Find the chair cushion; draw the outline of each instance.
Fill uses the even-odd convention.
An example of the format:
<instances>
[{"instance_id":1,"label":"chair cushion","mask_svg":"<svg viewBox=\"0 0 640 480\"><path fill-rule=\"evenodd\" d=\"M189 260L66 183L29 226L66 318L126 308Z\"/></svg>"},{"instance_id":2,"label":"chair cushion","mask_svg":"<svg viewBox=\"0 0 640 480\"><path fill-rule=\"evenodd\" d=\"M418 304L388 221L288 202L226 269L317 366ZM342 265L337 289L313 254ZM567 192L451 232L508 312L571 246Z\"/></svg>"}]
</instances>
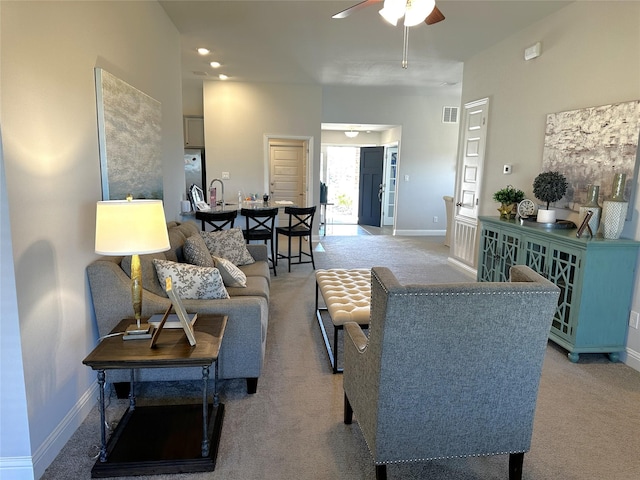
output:
<instances>
[{"instance_id":1,"label":"chair cushion","mask_svg":"<svg viewBox=\"0 0 640 480\"><path fill-rule=\"evenodd\" d=\"M225 258L237 266L251 264L255 261L247 249L243 234L241 228L234 228L232 229L214 232L202 232L202 236L207 247L212 256Z\"/></svg>"},{"instance_id":2,"label":"chair cushion","mask_svg":"<svg viewBox=\"0 0 640 480\"><path fill-rule=\"evenodd\" d=\"M204 267L182 263L170 262L172 261L155 259L153 262L155 266L157 274L159 280L164 284L166 277L171 277L173 287L180 298L187 299L225 299L230 298L218 269L214 267Z\"/></svg>"},{"instance_id":3,"label":"chair cushion","mask_svg":"<svg viewBox=\"0 0 640 480\"><path fill-rule=\"evenodd\" d=\"M187 263L204 267L212 267L216 266L210 253L200 233L193 234L185 240L183 248L183 253Z\"/></svg>"},{"instance_id":4,"label":"chair cushion","mask_svg":"<svg viewBox=\"0 0 640 480\"><path fill-rule=\"evenodd\" d=\"M215 267L220 271L225 286L230 287L239 287L246 288L247 277L243 271L241 270L230 261L224 258L209 256L213 259Z\"/></svg>"}]
</instances>

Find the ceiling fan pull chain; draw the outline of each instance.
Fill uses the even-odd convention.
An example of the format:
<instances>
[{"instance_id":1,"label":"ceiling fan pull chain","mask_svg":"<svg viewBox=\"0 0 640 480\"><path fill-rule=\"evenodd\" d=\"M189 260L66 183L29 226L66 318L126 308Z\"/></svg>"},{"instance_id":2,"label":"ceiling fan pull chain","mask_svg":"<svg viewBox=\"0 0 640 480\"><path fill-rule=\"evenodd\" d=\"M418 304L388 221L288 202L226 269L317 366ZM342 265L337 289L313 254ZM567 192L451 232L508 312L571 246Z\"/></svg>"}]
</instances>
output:
<instances>
[{"instance_id":1,"label":"ceiling fan pull chain","mask_svg":"<svg viewBox=\"0 0 640 480\"><path fill-rule=\"evenodd\" d=\"M408 37L409 27L404 26L404 30L403 47L403 52L402 67L403 69L407 69L408 65Z\"/></svg>"}]
</instances>

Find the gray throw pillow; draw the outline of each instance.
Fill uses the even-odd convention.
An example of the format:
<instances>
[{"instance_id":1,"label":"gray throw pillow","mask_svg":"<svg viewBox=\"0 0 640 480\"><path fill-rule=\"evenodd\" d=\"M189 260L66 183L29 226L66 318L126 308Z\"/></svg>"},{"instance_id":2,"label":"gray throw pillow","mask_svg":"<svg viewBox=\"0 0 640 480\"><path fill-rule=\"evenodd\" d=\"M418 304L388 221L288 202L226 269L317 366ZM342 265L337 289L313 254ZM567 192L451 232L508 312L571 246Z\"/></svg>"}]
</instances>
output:
<instances>
[{"instance_id":1,"label":"gray throw pillow","mask_svg":"<svg viewBox=\"0 0 640 480\"><path fill-rule=\"evenodd\" d=\"M230 261L237 266L245 265L255 263L254 259L248 251L246 247L246 242L240 227L231 229L214 232L202 232L203 239L211 255L224 258Z\"/></svg>"},{"instance_id":2,"label":"gray throw pillow","mask_svg":"<svg viewBox=\"0 0 640 480\"><path fill-rule=\"evenodd\" d=\"M211 255L200 233L196 233L185 240L183 251L186 262L190 264L205 267L214 267L215 265Z\"/></svg>"}]
</instances>

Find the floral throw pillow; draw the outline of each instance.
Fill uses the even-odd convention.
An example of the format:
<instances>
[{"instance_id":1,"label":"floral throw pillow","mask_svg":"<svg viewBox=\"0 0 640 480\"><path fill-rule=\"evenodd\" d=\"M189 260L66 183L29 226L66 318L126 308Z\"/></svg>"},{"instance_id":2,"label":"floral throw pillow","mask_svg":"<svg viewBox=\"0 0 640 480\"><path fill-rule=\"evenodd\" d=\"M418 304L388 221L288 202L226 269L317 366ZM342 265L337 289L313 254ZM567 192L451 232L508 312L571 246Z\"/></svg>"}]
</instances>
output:
<instances>
[{"instance_id":1,"label":"floral throw pillow","mask_svg":"<svg viewBox=\"0 0 640 480\"><path fill-rule=\"evenodd\" d=\"M215 267L220 271L225 286L230 287L242 287L246 288L246 283L247 279L245 273L236 266L229 260L219 257L211 257L215 263Z\"/></svg>"},{"instance_id":2,"label":"floral throw pillow","mask_svg":"<svg viewBox=\"0 0 640 480\"><path fill-rule=\"evenodd\" d=\"M237 266L245 265L254 263L255 261L247 249L245 240L241 228L234 228L215 232L202 232L203 239L211 255L224 258L230 261Z\"/></svg>"},{"instance_id":3,"label":"floral throw pillow","mask_svg":"<svg viewBox=\"0 0 640 480\"><path fill-rule=\"evenodd\" d=\"M214 267L204 267L182 263L178 263L166 260L153 259L154 264L159 280L164 286L166 277L171 277L173 286L178 296L184 299L225 299L230 298L218 269Z\"/></svg>"},{"instance_id":4,"label":"floral throw pillow","mask_svg":"<svg viewBox=\"0 0 640 480\"><path fill-rule=\"evenodd\" d=\"M187 263L204 267L214 267L215 265L211 255L201 235L198 233L193 235L192 235L185 240L183 247L183 252Z\"/></svg>"}]
</instances>

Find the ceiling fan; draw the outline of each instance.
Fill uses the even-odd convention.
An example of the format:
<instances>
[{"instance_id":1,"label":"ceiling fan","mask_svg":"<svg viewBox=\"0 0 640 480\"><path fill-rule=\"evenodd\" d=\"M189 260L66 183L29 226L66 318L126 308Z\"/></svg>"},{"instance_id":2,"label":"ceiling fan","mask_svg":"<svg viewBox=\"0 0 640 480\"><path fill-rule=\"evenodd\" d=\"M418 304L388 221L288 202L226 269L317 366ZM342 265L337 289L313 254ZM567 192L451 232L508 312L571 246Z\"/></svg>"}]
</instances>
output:
<instances>
[{"instance_id":1,"label":"ceiling fan","mask_svg":"<svg viewBox=\"0 0 640 480\"><path fill-rule=\"evenodd\" d=\"M402 67L406 69L408 65L408 28L419 24L424 21L427 25L431 25L443 21L445 17L435 4L435 0L364 0L332 16L335 20L345 18L357 11L374 4L384 2L383 7L379 12L385 20L395 26L400 18L404 17L404 30Z\"/></svg>"}]
</instances>

